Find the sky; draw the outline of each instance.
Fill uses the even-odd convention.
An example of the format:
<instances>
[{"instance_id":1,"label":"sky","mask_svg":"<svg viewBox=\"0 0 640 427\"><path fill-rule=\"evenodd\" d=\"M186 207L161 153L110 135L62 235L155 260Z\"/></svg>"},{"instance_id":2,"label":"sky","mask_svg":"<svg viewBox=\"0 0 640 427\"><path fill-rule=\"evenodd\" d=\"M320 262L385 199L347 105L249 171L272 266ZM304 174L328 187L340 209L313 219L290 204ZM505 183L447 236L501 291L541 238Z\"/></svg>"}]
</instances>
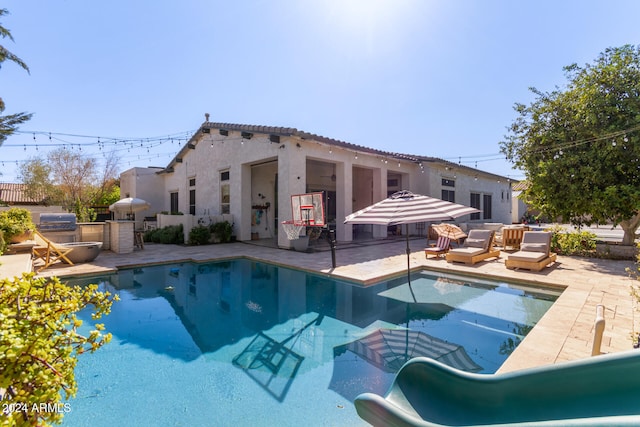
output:
<instances>
[{"instance_id":1,"label":"sky","mask_svg":"<svg viewBox=\"0 0 640 427\"><path fill-rule=\"evenodd\" d=\"M563 67L575 63L582 66L595 60L606 48L640 43L640 2L633 0L240 0L129 1L121 0L5 0L0 7L10 11L0 21L15 40L1 39L1 44L29 65L29 73L7 60L0 69L0 95L7 105L4 114L28 112L34 116L0 146L0 182L19 182L19 165L62 145L102 161L112 151L119 159L120 172L132 167L165 166L210 113L211 122L290 127L359 145L392 152L437 157L515 179L525 178L500 154L500 144L516 116L514 103L528 104L534 99L530 86L548 92L567 83Z\"/></svg>"}]
</instances>

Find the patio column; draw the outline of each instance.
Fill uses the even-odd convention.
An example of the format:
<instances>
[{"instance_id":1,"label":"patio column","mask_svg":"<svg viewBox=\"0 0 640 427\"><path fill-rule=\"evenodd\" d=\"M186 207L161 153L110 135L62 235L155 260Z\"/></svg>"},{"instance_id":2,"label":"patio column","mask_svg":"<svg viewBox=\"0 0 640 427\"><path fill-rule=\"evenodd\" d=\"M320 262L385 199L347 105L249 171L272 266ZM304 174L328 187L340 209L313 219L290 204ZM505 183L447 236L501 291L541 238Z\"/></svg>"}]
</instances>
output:
<instances>
[{"instance_id":1,"label":"patio column","mask_svg":"<svg viewBox=\"0 0 640 427\"><path fill-rule=\"evenodd\" d=\"M292 220L291 195L306 193L306 158L302 152L298 150L277 150L280 151L278 158L278 247L291 248L291 243L282 227L281 222Z\"/></svg>"},{"instance_id":2,"label":"patio column","mask_svg":"<svg viewBox=\"0 0 640 427\"><path fill-rule=\"evenodd\" d=\"M246 241L251 239L251 166L248 164L240 164L239 203L232 203L232 207L237 236L237 239L241 241Z\"/></svg>"},{"instance_id":3,"label":"patio column","mask_svg":"<svg viewBox=\"0 0 640 427\"><path fill-rule=\"evenodd\" d=\"M353 179L352 162L347 162L343 163L336 163L336 238L339 241L352 241L352 224L344 224L345 217L351 213L353 209L353 191L351 183Z\"/></svg>"},{"instance_id":4,"label":"patio column","mask_svg":"<svg viewBox=\"0 0 640 427\"><path fill-rule=\"evenodd\" d=\"M386 198L387 196L387 172L386 168L384 169L378 168L373 170L373 190L372 188L373 202L371 203L376 203ZM374 238L387 238L387 226L377 226L373 226L373 230L372 230Z\"/></svg>"}]
</instances>

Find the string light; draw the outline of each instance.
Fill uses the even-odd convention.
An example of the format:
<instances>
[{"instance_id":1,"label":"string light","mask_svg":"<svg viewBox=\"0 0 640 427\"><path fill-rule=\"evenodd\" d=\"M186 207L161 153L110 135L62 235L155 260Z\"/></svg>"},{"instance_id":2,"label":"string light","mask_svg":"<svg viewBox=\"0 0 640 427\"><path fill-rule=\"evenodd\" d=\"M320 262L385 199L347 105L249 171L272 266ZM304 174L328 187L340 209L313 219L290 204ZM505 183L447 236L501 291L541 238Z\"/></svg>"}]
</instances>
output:
<instances>
[{"instance_id":1,"label":"string light","mask_svg":"<svg viewBox=\"0 0 640 427\"><path fill-rule=\"evenodd\" d=\"M107 138L99 136L26 130L28 131L17 131L12 135L11 139L3 144L3 148L13 148L22 147L22 152L29 152L29 149L35 148L35 152L41 153L56 149L71 150L83 154L93 146L99 149L89 155L95 155L97 160L108 159L108 153L116 155L123 165L131 165L134 158L138 162L155 160L165 158L167 164L175 154L175 148L168 147L168 142L180 144L189 140L195 131L175 133L159 137L139 138ZM3 161L3 168L9 162L19 168L21 164L25 164L34 159L10 159L5 155ZM30 135L31 142L20 142L20 135ZM38 135L45 135L46 142L38 141ZM135 147L140 142L140 147L134 152ZM167 150L158 151L163 147L169 148ZM146 150L145 154L140 150ZM98 155L99 151L103 155Z\"/></svg>"}]
</instances>

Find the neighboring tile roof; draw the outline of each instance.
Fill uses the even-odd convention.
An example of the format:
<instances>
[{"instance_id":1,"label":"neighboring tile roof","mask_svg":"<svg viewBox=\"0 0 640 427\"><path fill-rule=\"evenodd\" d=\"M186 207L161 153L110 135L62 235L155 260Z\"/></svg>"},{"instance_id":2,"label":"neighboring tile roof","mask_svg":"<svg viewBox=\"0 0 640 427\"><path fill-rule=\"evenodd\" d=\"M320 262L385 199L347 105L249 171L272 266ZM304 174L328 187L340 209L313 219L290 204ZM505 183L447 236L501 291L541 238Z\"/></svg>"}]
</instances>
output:
<instances>
[{"instance_id":1,"label":"neighboring tile roof","mask_svg":"<svg viewBox=\"0 0 640 427\"><path fill-rule=\"evenodd\" d=\"M482 173L482 174L492 176L498 179L510 180L510 178L462 165L438 158L426 156L413 155L386 151L363 146L303 131L295 128L286 127L255 125L213 122L205 121L198 130L178 153L165 169L158 173L173 172L173 165L181 160L190 147L193 148L194 144L204 129L217 129L231 131L235 131L283 136L296 136L303 139L311 140L342 148L349 149L360 152L377 155L418 163L438 163L444 165Z\"/></svg>"},{"instance_id":2,"label":"neighboring tile roof","mask_svg":"<svg viewBox=\"0 0 640 427\"><path fill-rule=\"evenodd\" d=\"M9 205L31 205L42 204L44 197L40 198L40 200L27 197L25 193L26 185L18 183L0 183L0 201Z\"/></svg>"},{"instance_id":3,"label":"neighboring tile roof","mask_svg":"<svg viewBox=\"0 0 640 427\"><path fill-rule=\"evenodd\" d=\"M527 181L521 181L516 183L512 186L512 190L515 191L522 191L526 189L527 189L528 185Z\"/></svg>"}]
</instances>

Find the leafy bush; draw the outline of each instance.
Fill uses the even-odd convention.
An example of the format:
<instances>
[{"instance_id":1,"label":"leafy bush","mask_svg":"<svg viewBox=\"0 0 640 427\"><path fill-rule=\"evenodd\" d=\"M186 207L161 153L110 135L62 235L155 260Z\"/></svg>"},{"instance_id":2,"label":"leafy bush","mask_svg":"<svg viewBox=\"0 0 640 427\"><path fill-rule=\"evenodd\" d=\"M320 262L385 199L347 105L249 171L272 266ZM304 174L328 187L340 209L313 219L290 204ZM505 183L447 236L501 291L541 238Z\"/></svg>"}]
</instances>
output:
<instances>
[{"instance_id":1,"label":"leafy bush","mask_svg":"<svg viewBox=\"0 0 640 427\"><path fill-rule=\"evenodd\" d=\"M545 231L551 231L553 232L551 244L551 250L554 252L565 255L592 255L596 248L596 234L586 231L569 231L565 228L556 224L555 226L549 228Z\"/></svg>"},{"instance_id":2,"label":"leafy bush","mask_svg":"<svg viewBox=\"0 0 640 427\"><path fill-rule=\"evenodd\" d=\"M7 248L6 241L5 243L4 237L4 233L1 229L0 231L0 255L2 255L4 253Z\"/></svg>"},{"instance_id":3,"label":"leafy bush","mask_svg":"<svg viewBox=\"0 0 640 427\"><path fill-rule=\"evenodd\" d=\"M191 229L189 236L189 245L200 245L209 244L211 237L211 232L208 226L199 225Z\"/></svg>"},{"instance_id":4,"label":"leafy bush","mask_svg":"<svg viewBox=\"0 0 640 427\"><path fill-rule=\"evenodd\" d=\"M2 415L2 425L45 426L62 421L66 406L62 400L75 396L77 389L74 373L78 355L88 352L92 353L111 340L111 333L103 334L104 324L98 324L85 336L80 333L79 328L83 322L75 316L81 310L93 306L92 318L97 319L109 313L113 302L118 300L118 296L99 291L97 285L69 287L55 278L35 277L33 273L24 273L22 277L0 280L0 378L0 400L8 405L17 404L13 411L8 411ZM40 410L42 404L63 410Z\"/></svg>"},{"instance_id":5,"label":"leafy bush","mask_svg":"<svg viewBox=\"0 0 640 427\"><path fill-rule=\"evenodd\" d=\"M12 208L2 212L0 212L0 228L3 232L5 241L9 242L12 238L28 231L32 231L36 229L35 225L32 220L31 213L27 209L21 208Z\"/></svg>"},{"instance_id":6,"label":"leafy bush","mask_svg":"<svg viewBox=\"0 0 640 427\"><path fill-rule=\"evenodd\" d=\"M636 262L635 267L633 270L629 267L626 268L626 272L633 278L640 281L640 243L638 243L637 246L639 250L636 255ZM636 300L636 304L640 303L640 287L632 285L630 291L631 296ZM632 330L632 340L634 348L640 348L640 336L637 330Z\"/></svg>"},{"instance_id":7,"label":"leafy bush","mask_svg":"<svg viewBox=\"0 0 640 427\"><path fill-rule=\"evenodd\" d=\"M183 226L181 225L169 226L158 229L146 231L144 235L144 240L148 242L167 244L184 244L184 235Z\"/></svg>"},{"instance_id":8,"label":"leafy bush","mask_svg":"<svg viewBox=\"0 0 640 427\"><path fill-rule=\"evenodd\" d=\"M222 243L227 243L231 241L232 230L232 226L227 220L222 222L215 223L210 226L211 233Z\"/></svg>"}]
</instances>

